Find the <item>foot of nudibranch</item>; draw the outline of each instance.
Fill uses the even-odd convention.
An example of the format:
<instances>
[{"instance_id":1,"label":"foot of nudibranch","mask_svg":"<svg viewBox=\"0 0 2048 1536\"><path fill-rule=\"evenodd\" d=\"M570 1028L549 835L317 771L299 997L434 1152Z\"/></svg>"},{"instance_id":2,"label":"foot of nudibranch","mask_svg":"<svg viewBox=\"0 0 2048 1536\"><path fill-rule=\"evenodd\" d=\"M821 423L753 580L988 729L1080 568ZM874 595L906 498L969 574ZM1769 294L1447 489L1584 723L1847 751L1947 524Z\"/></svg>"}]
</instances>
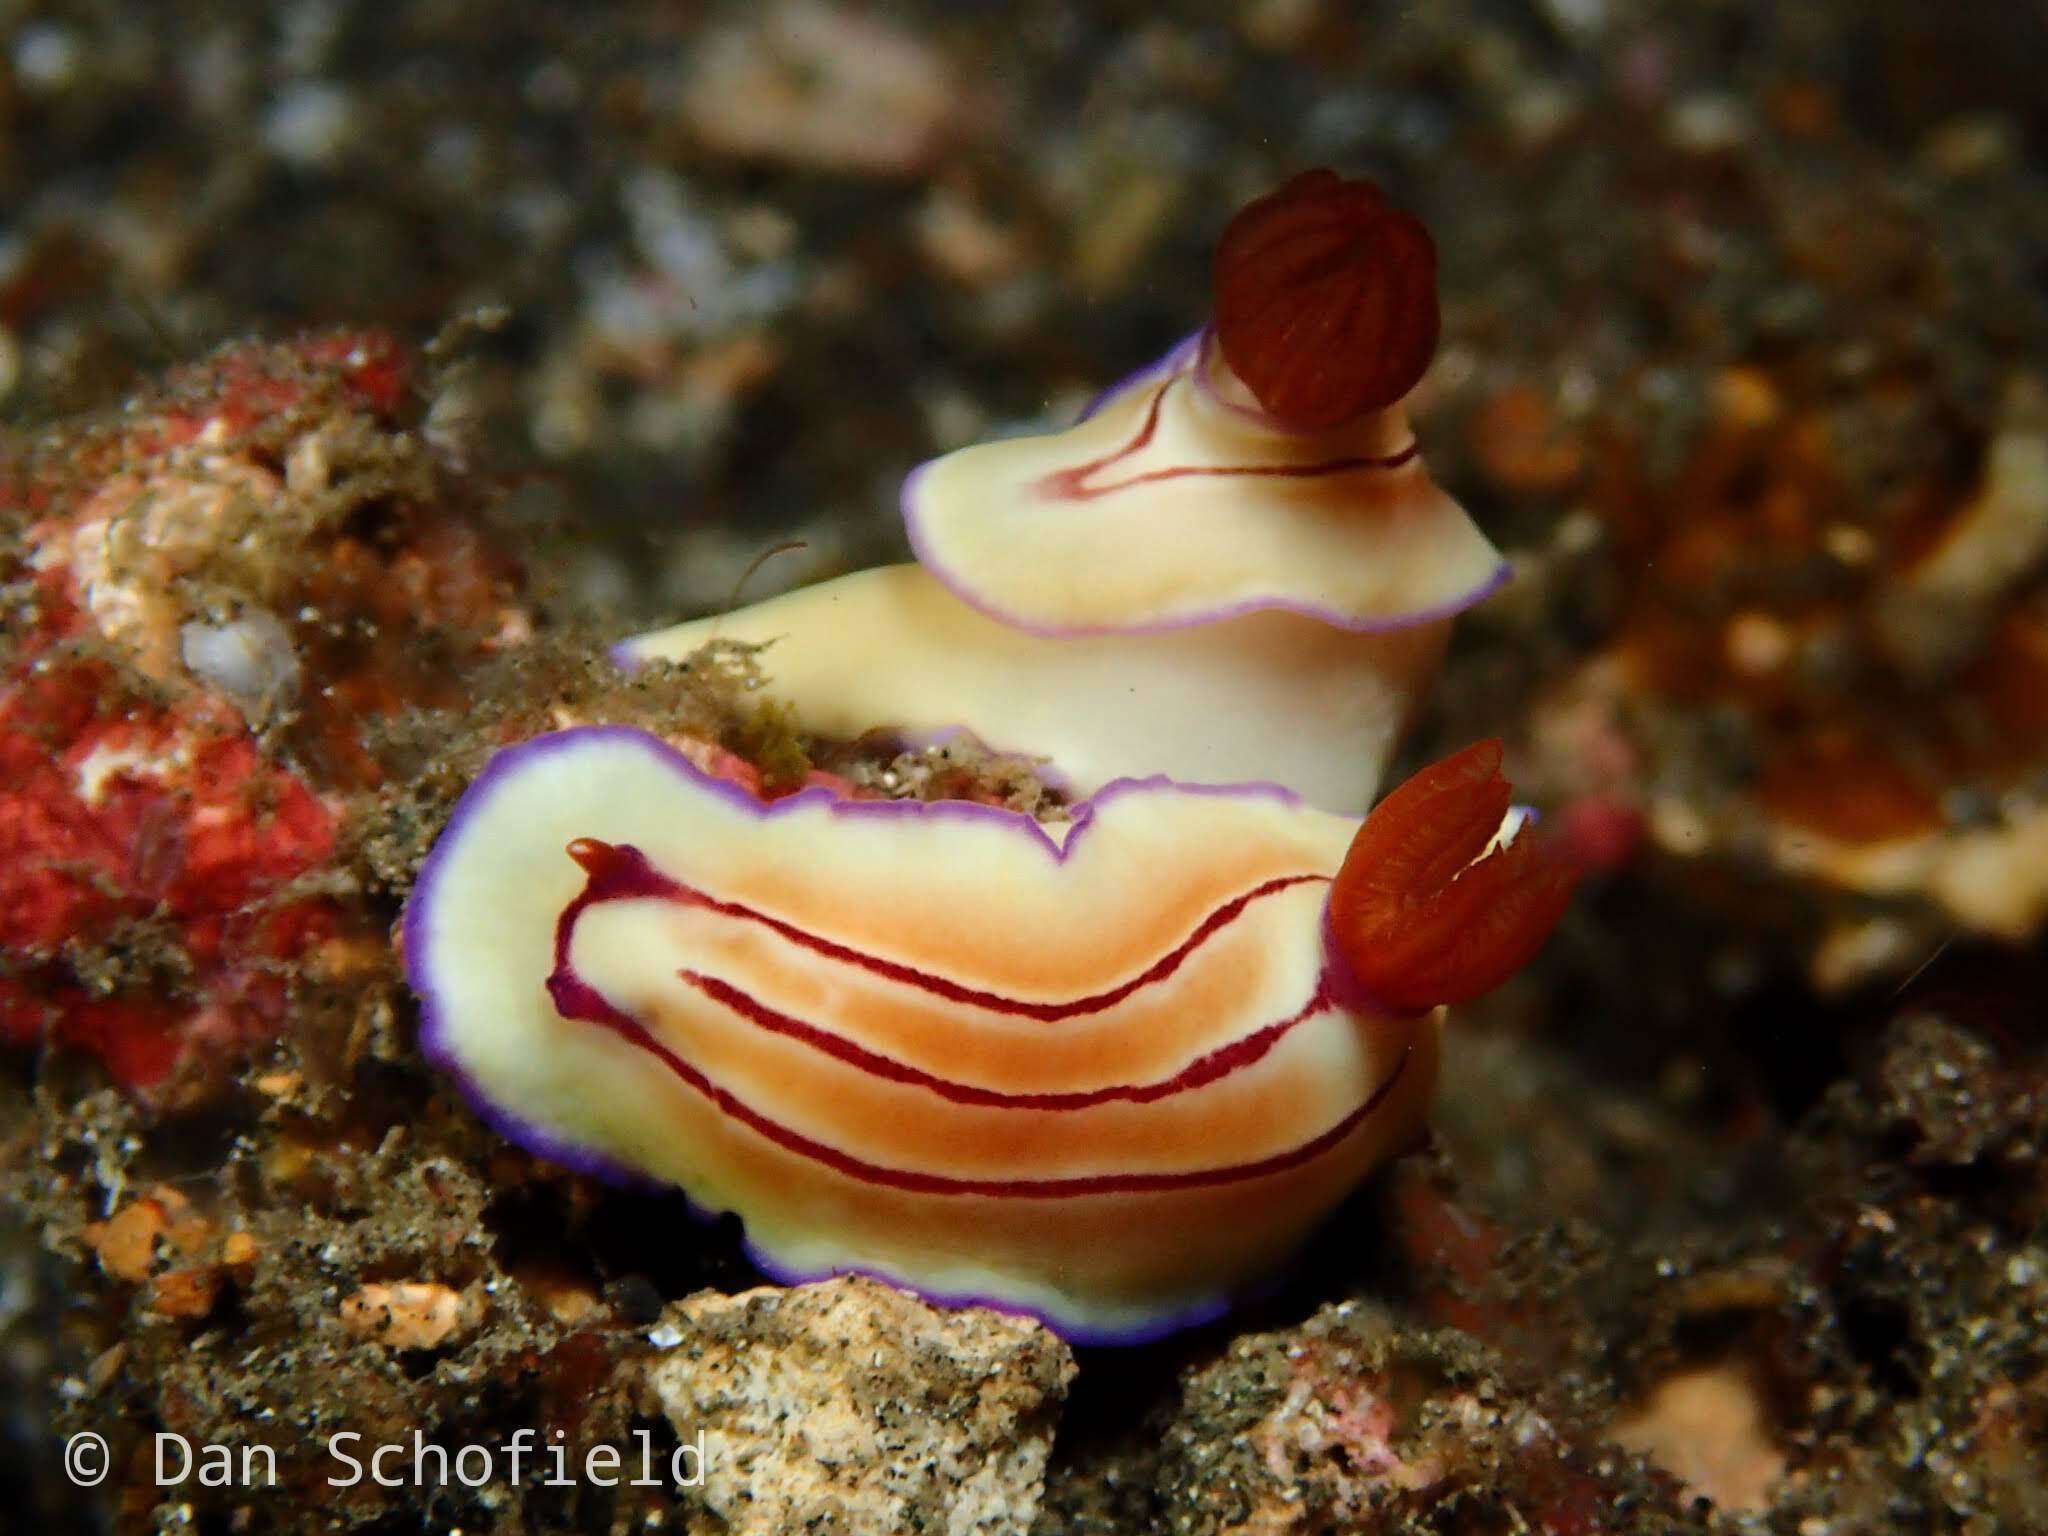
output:
<instances>
[{"instance_id":1,"label":"foot of nudibranch","mask_svg":"<svg viewBox=\"0 0 2048 1536\"><path fill-rule=\"evenodd\" d=\"M1528 834L1493 847L1510 808L1513 790L1501 772L1502 744L1485 740L1421 771L1384 798L1360 828L1332 885L1328 911L1331 940L1356 985L1381 1006L1411 1012L1462 1002L1493 989L1533 957L1561 918L1578 874Z\"/></svg>"}]
</instances>

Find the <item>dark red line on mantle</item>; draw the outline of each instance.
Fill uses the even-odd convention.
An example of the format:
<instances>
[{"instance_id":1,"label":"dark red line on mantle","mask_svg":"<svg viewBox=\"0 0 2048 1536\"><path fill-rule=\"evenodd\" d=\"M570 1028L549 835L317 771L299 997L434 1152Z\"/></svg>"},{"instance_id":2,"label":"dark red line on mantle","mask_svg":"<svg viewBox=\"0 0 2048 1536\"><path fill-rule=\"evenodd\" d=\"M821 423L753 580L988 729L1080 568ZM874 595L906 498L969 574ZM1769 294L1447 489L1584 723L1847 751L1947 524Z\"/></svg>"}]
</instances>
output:
<instances>
[{"instance_id":1,"label":"dark red line on mantle","mask_svg":"<svg viewBox=\"0 0 2048 1536\"><path fill-rule=\"evenodd\" d=\"M770 1007L729 983L686 969L678 975L706 997L757 1027L794 1039L877 1078L925 1089L952 1102L985 1107L1054 1111L1081 1109L1112 1102L1148 1103L1210 1084L1263 1058L1293 1028L1333 1006L1322 985L1294 1014L1267 1024L1195 1059L1173 1076L1144 1084L1116 1085L1086 1090L1010 1093L942 1078Z\"/></svg>"},{"instance_id":2,"label":"dark red line on mantle","mask_svg":"<svg viewBox=\"0 0 2048 1536\"><path fill-rule=\"evenodd\" d=\"M1187 477L1317 478L1363 470L1390 470L1404 465L1419 457L1419 443L1413 441L1394 454L1378 456L1348 456L1302 464L1266 465L1176 465L1141 473L1111 484L1091 486L1087 482L1095 475L1145 449L1156 434L1167 392L1188 377L1179 373L1161 384L1153 393L1145 419L1132 439L1124 446L1081 465L1051 472L1036 483L1040 494L1048 499L1079 501L1091 500L1136 486Z\"/></svg>"},{"instance_id":3,"label":"dark red line on mantle","mask_svg":"<svg viewBox=\"0 0 2048 1536\"><path fill-rule=\"evenodd\" d=\"M642 896L670 896L722 907L654 869L637 850L584 843L577 857L590 871L589 885L559 915L555 936L555 967L546 984L557 1011L565 1018L598 1024L653 1056L681 1082L773 1144L861 1182L923 1194L1043 1199L1170 1191L1243 1182L1298 1167L1338 1144L1387 1098L1405 1071L1412 1054L1412 1040L1405 1043L1396 1065L1364 1101L1325 1131L1291 1149L1249 1162L1168 1173L1125 1173L1036 1180L962 1178L877 1164L828 1145L767 1116L693 1066L576 974L567 956L577 916L594 901ZM743 907L737 914L761 918Z\"/></svg>"},{"instance_id":4,"label":"dark red line on mantle","mask_svg":"<svg viewBox=\"0 0 2048 1536\"><path fill-rule=\"evenodd\" d=\"M1365 1100L1322 1133L1294 1147L1250 1162L1167 1173L1124 1173L1035 1180L966 1178L890 1167L863 1159L828 1145L768 1117L688 1063L570 971L558 970L547 983L556 1008L563 1016L599 1024L651 1054L687 1086L710 1100L716 1107L777 1146L858 1181L920 1194L1005 1198L1062 1199L1102 1195L1148 1193L1218 1186L1260 1178L1301 1166L1338 1144L1387 1098L1404 1073L1412 1054L1412 1042L1405 1043L1396 1065Z\"/></svg>"},{"instance_id":5,"label":"dark red line on mantle","mask_svg":"<svg viewBox=\"0 0 2048 1536\"><path fill-rule=\"evenodd\" d=\"M1141 988L1171 975L1192 953L1258 899L1301 884L1327 882L1328 876L1310 874L1276 877L1230 900L1207 916L1183 942L1137 976L1104 992L1054 1003L1033 1002L986 991L843 945L756 909L715 898L656 869L643 853L630 845L588 845L604 851L587 853L589 876L585 889L565 908L558 922L557 966L565 960L562 937L585 908L607 900L652 897L673 900L762 925L789 941L826 957L952 1001L1004 1014L1050 1021L1105 1011Z\"/></svg>"}]
</instances>

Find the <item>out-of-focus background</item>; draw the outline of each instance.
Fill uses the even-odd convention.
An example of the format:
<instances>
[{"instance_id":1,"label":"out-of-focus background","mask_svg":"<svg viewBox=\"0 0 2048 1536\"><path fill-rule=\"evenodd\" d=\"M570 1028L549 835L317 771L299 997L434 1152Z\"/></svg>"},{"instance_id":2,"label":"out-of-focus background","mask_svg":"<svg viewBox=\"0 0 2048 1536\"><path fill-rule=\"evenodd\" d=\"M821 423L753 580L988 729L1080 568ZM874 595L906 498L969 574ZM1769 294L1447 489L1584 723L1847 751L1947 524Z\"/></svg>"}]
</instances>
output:
<instances>
[{"instance_id":1,"label":"out-of-focus background","mask_svg":"<svg viewBox=\"0 0 2048 1536\"><path fill-rule=\"evenodd\" d=\"M2048 9L1910 0L1441 0L1432 4L646 0L578 6L456 0L0 0L0 466L142 451L109 435L176 410L118 403L225 342L346 326L417 350L404 379L347 382L404 432L519 578L461 557L478 590L518 587L522 625L589 643L903 554L894 489L920 459L987 435L1050 425L1203 320L1210 245L1240 203L1311 165L1372 177L1428 222L1440 249L1445 341L1414 403L1428 464L1515 562L1519 580L1462 628L1412 755L1499 733L1517 783L1591 872L1577 910L1535 974L1478 1012L1451 1059L1441 1131L1469 1200L1516 1241L1569 1229L1571 1263L1547 1250L1549 1296L1588 1272L1561 1347L1642 1446L1729 1435L1738 1469L1709 1490L1776 1530L2048 1530L2038 1495L2048 1349L2035 1334L2046 1194L2031 1160L2048 1102L2040 1066L2048 865ZM18 1443L42 1456L54 1402L116 1381L129 1344L53 1261L16 1257L0 1284ZM1045 1519L1218 1528L1187 1428L1165 1474L1128 1449L1084 1368ZM73 1082L23 1065L0 1129L21 1192L89 1164ZM91 973L41 929L0 983L124 995L118 934ZM344 771L303 741L266 742L284 765L393 798L396 754ZM1500 1341L1541 1330L1515 1300L1433 1319ZM1703 1431L1657 1394L1684 1368L1714 1376ZM91 1244L25 1195L26 1233L89 1266ZM382 920L401 897L412 849L378 863ZM1443 1240L1432 1260L1483 1274L1496 1250ZM1458 1227L1421 1192L1399 1195L1419 1230ZM1648 1302L1657 1275L1699 1274L1698 1295ZM433 501L401 462L377 496ZM84 1044L128 1080L102 1023ZM44 516L80 487L17 498Z\"/></svg>"},{"instance_id":2,"label":"out-of-focus background","mask_svg":"<svg viewBox=\"0 0 2048 1536\"><path fill-rule=\"evenodd\" d=\"M718 602L761 540L803 529L815 569L895 552L892 485L914 461L997 427L1055 415L1201 318L1209 244L1234 206L1293 170L1323 163L1376 178L1438 233L1447 322L1431 457L1503 537L1540 534L1602 468L1590 440L1620 421L1663 490L1728 365L1772 365L1797 350L1831 406L1911 382L1940 395L1855 437L1874 474L1943 466L1942 410L1993 413L2010 364L2038 340L2040 223L2030 171L2048 116L2036 86L2048 25L2035 7L1703 3L1141 4L501 3L55 4L9 0L0 68L0 398L13 419L119 395L144 371L254 328L380 323L421 339L484 307L503 311L471 402L528 474L527 497L571 509L585 545L559 572L574 602L630 622Z\"/></svg>"}]
</instances>

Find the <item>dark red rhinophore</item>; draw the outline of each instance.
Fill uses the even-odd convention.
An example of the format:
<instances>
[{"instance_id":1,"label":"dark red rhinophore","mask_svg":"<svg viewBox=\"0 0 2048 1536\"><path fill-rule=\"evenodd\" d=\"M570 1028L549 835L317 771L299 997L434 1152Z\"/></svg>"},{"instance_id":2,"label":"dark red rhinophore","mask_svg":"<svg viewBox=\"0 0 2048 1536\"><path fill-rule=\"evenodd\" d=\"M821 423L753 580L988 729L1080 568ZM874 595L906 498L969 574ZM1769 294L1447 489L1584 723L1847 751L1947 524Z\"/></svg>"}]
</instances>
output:
<instances>
[{"instance_id":1,"label":"dark red rhinophore","mask_svg":"<svg viewBox=\"0 0 2048 1536\"><path fill-rule=\"evenodd\" d=\"M1268 413L1289 427L1308 431L1331 428L1402 399L1420 378L1435 351L1439 331L1434 242L1419 219L1389 204L1373 184L1320 169L1304 173L1242 209L1225 229L1213 262L1215 330L1225 360Z\"/></svg>"},{"instance_id":2,"label":"dark red rhinophore","mask_svg":"<svg viewBox=\"0 0 2048 1536\"><path fill-rule=\"evenodd\" d=\"M1356 983L1381 1006L1412 1012L1466 1001L1496 987L1535 955L1563 915L1578 874L1525 832L1509 845L1483 854L1511 805L1512 789L1501 773L1502 746L1491 740L1478 743L1417 773L1379 804L1360 829L1331 887L1329 930Z\"/></svg>"}]
</instances>

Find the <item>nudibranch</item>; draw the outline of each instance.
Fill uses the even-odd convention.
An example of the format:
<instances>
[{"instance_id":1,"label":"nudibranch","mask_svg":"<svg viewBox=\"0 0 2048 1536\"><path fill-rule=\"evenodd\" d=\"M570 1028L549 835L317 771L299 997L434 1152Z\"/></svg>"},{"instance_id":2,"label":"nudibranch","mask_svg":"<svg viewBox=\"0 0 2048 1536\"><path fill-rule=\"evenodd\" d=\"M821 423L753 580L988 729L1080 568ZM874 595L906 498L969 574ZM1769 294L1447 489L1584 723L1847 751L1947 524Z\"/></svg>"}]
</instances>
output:
<instances>
[{"instance_id":1,"label":"nudibranch","mask_svg":"<svg viewBox=\"0 0 2048 1536\"><path fill-rule=\"evenodd\" d=\"M1213 1315L1277 1267L1371 1167L1417 1137L1434 1084L1442 1004L1487 988L1526 958L1555 920L1569 882L1516 841L1489 851L1508 805L1497 745L1474 748L1398 790L1363 826L1270 785L1186 786L1160 777L1112 783L1055 826L973 802L858 801L819 786L770 803L700 770L672 747L634 728L589 725L502 751L467 793L424 868L406 917L406 966L424 1005L423 1046L510 1137L567 1165L672 1182L703 1208L739 1211L756 1261L783 1279L864 1270L940 1298L1034 1312L1074 1339L1134 1341Z\"/></svg>"},{"instance_id":2,"label":"nudibranch","mask_svg":"<svg viewBox=\"0 0 2048 1536\"><path fill-rule=\"evenodd\" d=\"M1369 187L1317 171L1246 207L1218 246L1213 325L1107 394L1067 432L963 448L912 473L902 501L918 563L868 572L626 644L624 659L685 658L713 639L766 643L769 684L819 736L969 731L994 748L1037 755L1076 798L1061 821L968 801L863 800L824 783L771 802L702 769L674 745L627 726L584 725L501 751L467 792L426 862L406 912L405 965L423 1004L423 1045L506 1135L566 1165L675 1184L702 1208L739 1213L761 1266L785 1279L863 1270L934 1295L1033 1312L1076 1339L1137 1340L1213 1315L1277 1269L1368 1171L1418 1136L1434 1084L1443 1008L1491 987L1530 956L1561 914L1572 880L1526 836L1511 836L1499 745L1484 743L1419 774L1359 821L1455 614L1499 583L1500 557L1423 469L1402 406L1435 344L1434 254L1425 231Z\"/></svg>"},{"instance_id":3,"label":"nudibranch","mask_svg":"<svg viewBox=\"0 0 2048 1536\"><path fill-rule=\"evenodd\" d=\"M1156 772L1189 783L1276 782L1326 809L1362 815L1445 644L1452 616L1490 594L1507 575L1501 556L1424 469L1402 402L1426 367L1438 330L1433 248L1423 227L1368 186L1316 170L1242 209L1217 247L1213 324L1111 390L1065 432L969 445L912 472L901 505L916 563L869 570L625 642L620 660L684 659L713 638L767 644L768 688L821 736L851 737L884 726L918 739L962 728L996 749L1046 758L1077 793Z\"/></svg>"}]
</instances>

